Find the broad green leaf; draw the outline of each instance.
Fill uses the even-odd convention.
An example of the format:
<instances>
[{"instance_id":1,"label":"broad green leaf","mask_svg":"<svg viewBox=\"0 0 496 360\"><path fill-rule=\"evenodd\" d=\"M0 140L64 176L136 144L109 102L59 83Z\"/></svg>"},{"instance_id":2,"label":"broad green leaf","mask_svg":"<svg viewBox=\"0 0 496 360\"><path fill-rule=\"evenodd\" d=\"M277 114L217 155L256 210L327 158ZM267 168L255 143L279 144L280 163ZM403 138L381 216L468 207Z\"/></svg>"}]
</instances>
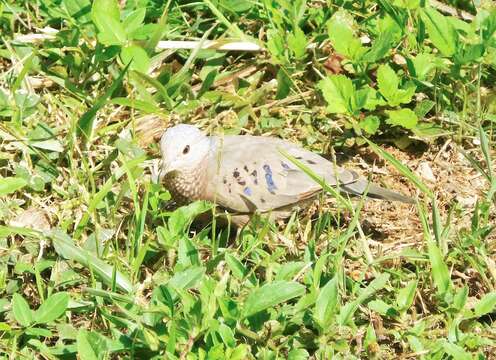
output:
<instances>
[{"instance_id":1,"label":"broad green leaf","mask_svg":"<svg viewBox=\"0 0 496 360\"><path fill-rule=\"evenodd\" d=\"M76 343L77 345L77 352L81 360L99 360L104 358L108 350L107 348L107 344L103 336L95 332L80 329L77 335Z\"/></svg>"},{"instance_id":2,"label":"broad green leaf","mask_svg":"<svg viewBox=\"0 0 496 360\"><path fill-rule=\"evenodd\" d=\"M403 288L399 291L396 300L396 304L399 311L405 311L409 309L413 303L415 297L415 293L417 288L417 282L416 280L412 280Z\"/></svg>"},{"instance_id":3,"label":"broad green leaf","mask_svg":"<svg viewBox=\"0 0 496 360\"><path fill-rule=\"evenodd\" d=\"M372 310L382 315L383 316L395 317L399 315L398 311L389 304L379 299L375 300L372 300L366 305Z\"/></svg>"},{"instance_id":4,"label":"broad green leaf","mask_svg":"<svg viewBox=\"0 0 496 360\"><path fill-rule=\"evenodd\" d=\"M148 55L144 49L139 46L135 45L130 45L122 48L121 54L120 55L123 63L126 65L130 64L129 67L132 70L138 71L142 73L147 73L150 65L150 59Z\"/></svg>"},{"instance_id":5,"label":"broad green leaf","mask_svg":"<svg viewBox=\"0 0 496 360\"><path fill-rule=\"evenodd\" d=\"M266 284L259 288L253 289L248 296L244 305L244 316L248 317L266 309L300 296L304 295L305 291L305 287L297 282L289 281L274 281L274 282Z\"/></svg>"},{"instance_id":6,"label":"broad green leaf","mask_svg":"<svg viewBox=\"0 0 496 360\"><path fill-rule=\"evenodd\" d=\"M353 20L347 12L343 10L338 10L332 17L327 24L329 39L336 52L354 61L358 61L367 50L367 49L362 46L360 39L355 36L352 26L353 24Z\"/></svg>"},{"instance_id":7,"label":"broad green leaf","mask_svg":"<svg viewBox=\"0 0 496 360\"><path fill-rule=\"evenodd\" d=\"M354 88L352 80L343 75L332 75L321 80L318 84L328 105L327 110L331 113L343 113L352 114L355 109L354 102Z\"/></svg>"},{"instance_id":8,"label":"broad green leaf","mask_svg":"<svg viewBox=\"0 0 496 360\"><path fill-rule=\"evenodd\" d=\"M282 64L286 63L285 50L285 43L284 39L280 33L280 32L275 29L269 29L267 32L267 41L266 46L268 50L272 57L272 61L277 64Z\"/></svg>"},{"instance_id":9,"label":"broad green leaf","mask_svg":"<svg viewBox=\"0 0 496 360\"><path fill-rule=\"evenodd\" d=\"M282 99L286 97L290 92L291 87L292 83L287 73L287 70L281 67L278 71L277 74L277 86L276 99Z\"/></svg>"},{"instance_id":10,"label":"broad green leaf","mask_svg":"<svg viewBox=\"0 0 496 360\"><path fill-rule=\"evenodd\" d=\"M453 298L453 307L459 311L460 311L464 308L468 298L468 295L469 291L467 286L463 286L457 291Z\"/></svg>"},{"instance_id":11,"label":"broad green leaf","mask_svg":"<svg viewBox=\"0 0 496 360\"><path fill-rule=\"evenodd\" d=\"M405 108L398 110L389 110L385 112L390 116L386 121L386 123L395 126L399 126L403 127L407 129L413 129L417 125L418 119L416 114L411 109Z\"/></svg>"},{"instance_id":12,"label":"broad green leaf","mask_svg":"<svg viewBox=\"0 0 496 360\"><path fill-rule=\"evenodd\" d=\"M438 67L438 63L436 57L431 53L421 53L410 59L413 66L413 70L413 74L417 79L422 81L427 80L429 75Z\"/></svg>"},{"instance_id":13,"label":"broad green leaf","mask_svg":"<svg viewBox=\"0 0 496 360\"><path fill-rule=\"evenodd\" d=\"M374 115L368 115L364 120L360 121L359 125L361 129L362 129L367 133L371 135L375 134L379 128L380 124L380 118Z\"/></svg>"},{"instance_id":14,"label":"broad green leaf","mask_svg":"<svg viewBox=\"0 0 496 360\"><path fill-rule=\"evenodd\" d=\"M233 331L232 332L231 328L224 324L220 324L219 327L218 332L220 335L225 345L232 348L236 346L236 342Z\"/></svg>"},{"instance_id":15,"label":"broad green leaf","mask_svg":"<svg viewBox=\"0 0 496 360\"><path fill-rule=\"evenodd\" d=\"M454 359L452 360L473 360L473 357L460 346L453 343L451 343L447 341L445 341L443 345L444 351Z\"/></svg>"},{"instance_id":16,"label":"broad green leaf","mask_svg":"<svg viewBox=\"0 0 496 360\"><path fill-rule=\"evenodd\" d=\"M399 86L399 79L397 75L393 69L387 64L380 65L377 71L377 78L378 86L379 90L383 96L387 99L394 99L398 90Z\"/></svg>"},{"instance_id":17,"label":"broad green leaf","mask_svg":"<svg viewBox=\"0 0 496 360\"><path fill-rule=\"evenodd\" d=\"M337 318L338 323L341 325L346 325L351 321L352 317L360 305L367 299L375 293L383 288L389 280L390 275L387 273L381 273L365 288L361 292L357 298L354 301L346 303L342 308Z\"/></svg>"},{"instance_id":18,"label":"broad green leaf","mask_svg":"<svg viewBox=\"0 0 496 360\"><path fill-rule=\"evenodd\" d=\"M310 358L310 355L307 350L301 348L299 349L293 349L289 352L287 356L287 360L306 360Z\"/></svg>"},{"instance_id":19,"label":"broad green leaf","mask_svg":"<svg viewBox=\"0 0 496 360\"><path fill-rule=\"evenodd\" d=\"M27 185L27 183L24 179L20 178L13 177L1 178L0 176L0 196L4 196L13 193Z\"/></svg>"},{"instance_id":20,"label":"broad green leaf","mask_svg":"<svg viewBox=\"0 0 496 360\"><path fill-rule=\"evenodd\" d=\"M193 287L197 285L204 276L205 270L203 267L192 267L184 271L176 273L169 281L167 285L177 289L188 289Z\"/></svg>"},{"instance_id":21,"label":"broad green leaf","mask_svg":"<svg viewBox=\"0 0 496 360\"><path fill-rule=\"evenodd\" d=\"M415 92L415 86L411 83L407 84L406 89L399 89L399 78L393 69L387 64L379 66L377 71L377 75L378 87L380 92L385 98L390 106L396 106L403 103L409 103L411 100Z\"/></svg>"},{"instance_id":22,"label":"broad green leaf","mask_svg":"<svg viewBox=\"0 0 496 360\"><path fill-rule=\"evenodd\" d=\"M339 295L338 292L337 276L335 276L322 288L321 288L318 296L316 301L315 308L314 316L319 325L323 328L325 328L330 325L331 320L337 304Z\"/></svg>"},{"instance_id":23,"label":"broad green leaf","mask_svg":"<svg viewBox=\"0 0 496 360\"><path fill-rule=\"evenodd\" d=\"M69 301L70 297L68 293L64 292L59 292L48 297L42 304L34 313L34 322L41 324L48 323L55 320L64 314L67 308Z\"/></svg>"},{"instance_id":24,"label":"broad green leaf","mask_svg":"<svg viewBox=\"0 0 496 360\"><path fill-rule=\"evenodd\" d=\"M392 47L394 36L393 30L389 30L382 33L380 35L374 42L371 48L362 56L362 61L366 62L373 63L381 59L386 56Z\"/></svg>"},{"instance_id":25,"label":"broad green leaf","mask_svg":"<svg viewBox=\"0 0 496 360\"><path fill-rule=\"evenodd\" d=\"M132 12L127 15L123 22L123 26L125 31L127 35L129 35L136 30L140 28L143 24L144 19L146 14L146 9L144 8L139 8Z\"/></svg>"},{"instance_id":26,"label":"broad green leaf","mask_svg":"<svg viewBox=\"0 0 496 360\"><path fill-rule=\"evenodd\" d=\"M90 269L108 285L113 286L114 282L117 287L122 290L129 293L133 290L133 286L128 278L118 270L103 261L92 253L85 250L75 245L72 241L72 239L65 234L57 232L53 234L53 239L52 239L55 250L60 256L77 262Z\"/></svg>"},{"instance_id":27,"label":"broad green leaf","mask_svg":"<svg viewBox=\"0 0 496 360\"><path fill-rule=\"evenodd\" d=\"M288 48L293 52L296 59L303 59L306 55L306 49L308 41L307 40L305 34L298 25L288 36L287 43L288 41Z\"/></svg>"},{"instance_id":28,"label":"broad green leaf","mask_svg":"<svg viewBox=\"0 0 496 360\"><path fill-rule=\"evenodd\" d=\"M443 15L433 8L423 8L420 13L430 39L436 48L445 56L451 56L456 52L459 40L458 39L458 34L449 20Z\"/></svg>"},{"instance_id":29,"label":"broad green leaf","mask_svg":"<svg viewBox=\"0 0 496 360\"><path fill-rule=\"evenodd\" d=\"M27 302L20 294L14 292L12 299L12 310L15 320L21 325L25 327L30 326L33 322L33 313L29 306Z\"/></svg>"},{"instance_id":30,"label":"broad green leaf","mask_svg":"<svg viewBox=\"0 0 496 360\"><path fill-rule=\"evenodd\" d=\"M117 45L123 45L126 40L126 33L120 21L120 11L116 0L95 0L92 6L91 14L93 23L94 23L98 30L98 38L99 42L106 46Z\"/></svg>"},{"instance_id":31,"label":"broad green leaf","mask_svg":"<svg viewBox=\"0 0 496 360\"><path fill-rule=\"evenodd\" d=\"M492 312L496 309L496 292L493 291L484 295L477 303L474 308L474 314L477 318L478 317L485 315Z\"/></svg>"},{"instance_id":32,"label":"broad green leaf","mask_svg":"<svg viewBox=\"0 0 496 360\"><path fill-rule=\"evenodd\" d=\"M244 277L248 272L248 271L244 265L234 256L226 252L225 256L225 260L228 266L232 273L236 278L240 280L244 278Z\"/></svg>"},{"instance_id":33,"label":"broad green leaf","mask_svg":"<svg viewBox=\"0 0 496 360\"><path fill-rule=\"evenodd\" d=\"M379 94L376 90L367 85L355 91L355 104L356 110L361 109L371 110L375 110L377 106L387 105L386 103Z\"/></svg>"},{"instance_id":34,"label":"broad green leaf","mask_svg":"<svg viewBox=\"0 0 496 360\"><path fill-rule=\"evenodd\" d=\"M442 297L447 293L451 286L451 280L448 267L444 261L441 252L438 247L432 239L427 242L429 261L430 259L432 277L438 291L438 294Z\"/></svg>"}]
</instances>

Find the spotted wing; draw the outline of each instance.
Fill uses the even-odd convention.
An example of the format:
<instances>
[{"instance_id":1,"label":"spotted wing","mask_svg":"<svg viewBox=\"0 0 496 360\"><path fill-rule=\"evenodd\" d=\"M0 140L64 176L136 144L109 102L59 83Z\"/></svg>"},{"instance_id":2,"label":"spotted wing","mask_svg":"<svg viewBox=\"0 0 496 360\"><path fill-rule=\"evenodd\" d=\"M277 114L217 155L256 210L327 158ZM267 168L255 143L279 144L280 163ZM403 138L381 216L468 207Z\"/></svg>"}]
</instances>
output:
<instances>
[{"instance_id":1,"label":"spotted wing","mask_svg":"<svg viewBox=\"0 0 496 360\"><path fill-rule=\"evenodd\" d=\"M313 196L321 190L320 185L313 180L283 155L281 151L287 153L303 163L317 175L323 178L329 185L335 185L338 177L341 185L354 182L358 178L355 173L343 169L333 170L335 165L318 155L303 149L291 143L275 138L248 136L227 136L223 138L217 138L215 142L216 150L210 160L209 171L209 185L207 191L210 199L223 207L235 212L250 213L255 211L266 212L287 206L294 205Z\"/></svg>"}]
</instances>

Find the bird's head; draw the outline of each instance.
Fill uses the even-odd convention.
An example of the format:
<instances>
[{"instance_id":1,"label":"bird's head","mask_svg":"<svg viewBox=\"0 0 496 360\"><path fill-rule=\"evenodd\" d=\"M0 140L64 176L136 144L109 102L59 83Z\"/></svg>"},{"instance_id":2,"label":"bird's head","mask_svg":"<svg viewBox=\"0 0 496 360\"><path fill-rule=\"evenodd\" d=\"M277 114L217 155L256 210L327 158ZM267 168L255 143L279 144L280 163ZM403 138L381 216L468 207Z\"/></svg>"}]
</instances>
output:
<instances>
[{"instance_id":1,"label":"bird's head","mask_svg":"<svg viewBox=\"0 0 496 360\"><path fill-rule=\"evenodd\" d=\"M191 125L179 124L166 130L162 136L160 144L162 159L162 167L161 172L163 176L175 171L180 172L184 172L193 170L199 167L208 154L210 149L210 139L196 127Z\"/></svg>"}]
</instances>

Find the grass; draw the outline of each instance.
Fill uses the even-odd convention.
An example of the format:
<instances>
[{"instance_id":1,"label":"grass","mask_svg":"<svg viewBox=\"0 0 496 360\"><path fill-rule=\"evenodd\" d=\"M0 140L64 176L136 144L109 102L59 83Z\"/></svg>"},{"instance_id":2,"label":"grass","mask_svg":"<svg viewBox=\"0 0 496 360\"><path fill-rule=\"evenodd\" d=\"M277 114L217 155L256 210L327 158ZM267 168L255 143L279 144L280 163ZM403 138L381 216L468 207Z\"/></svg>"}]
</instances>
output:
<instances>
[{"instance_id":1,"label":"grass","mask_svg":"<svg viewBox=\"0 0 496 360\"><path fill-rule=\"evenodd\" d=\"M241 2L229 0L175 1L55 0L23 1L0 1L0 348L1 358L275 359L348 358L491 359L496 348L496 239L494 235L496 196L494 125L496 118L496 9L491 2L386 0L376 2L260 0ZM170 193L153 179L154 160L158 157L157 139L166 127L179 122L193 123L210 132L269 134L297 142L313 151L354 157L347 165L383 172L392 187L415 194L417 205L383 204L356 199L322 200L278 225L259 217L235 235L220 227L192 223L197 216L213 208L201 201L179 208L170 207ZM217 40L216 47L234 40L255 43L266 50L229 52L200 48L208 40ZM198 40L195 50L164 49L161 40ZM436 182L421 172L420 165L435 170Z\"/></svg>"}]
</instances>

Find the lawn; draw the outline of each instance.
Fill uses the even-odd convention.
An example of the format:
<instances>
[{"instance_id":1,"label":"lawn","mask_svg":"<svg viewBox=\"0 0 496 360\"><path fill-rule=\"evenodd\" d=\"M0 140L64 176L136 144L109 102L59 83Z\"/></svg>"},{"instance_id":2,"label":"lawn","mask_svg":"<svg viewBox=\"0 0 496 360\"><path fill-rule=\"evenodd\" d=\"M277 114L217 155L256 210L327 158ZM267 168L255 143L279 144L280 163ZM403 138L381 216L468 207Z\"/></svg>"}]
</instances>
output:
<instances>
[{"instance_id":1,"label":"lawn","mask_svg":"<svg viewBox=\"0 0 496 360\"><path fill-rule=\"evenodd\" d=\"M288 0L166 0L1 0L0 5L0 349L1 359L337 359L495 359L496 341L496 133L496 4L487 0L384 0L374 1ZM414 197L415 205L327 195L283 221L272 222L258 215L243 229L220 226L217 221L193 221L204 212L218 212L211 203L199 201L178 208L165 185L157 181L160 154L158 141L165 129L179 123L194 124L209 134L244 134L274 136L293 141L388 188Z\"/></svg>"}]
</instances>

